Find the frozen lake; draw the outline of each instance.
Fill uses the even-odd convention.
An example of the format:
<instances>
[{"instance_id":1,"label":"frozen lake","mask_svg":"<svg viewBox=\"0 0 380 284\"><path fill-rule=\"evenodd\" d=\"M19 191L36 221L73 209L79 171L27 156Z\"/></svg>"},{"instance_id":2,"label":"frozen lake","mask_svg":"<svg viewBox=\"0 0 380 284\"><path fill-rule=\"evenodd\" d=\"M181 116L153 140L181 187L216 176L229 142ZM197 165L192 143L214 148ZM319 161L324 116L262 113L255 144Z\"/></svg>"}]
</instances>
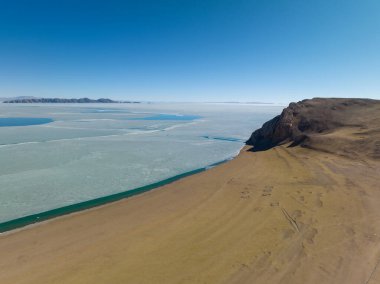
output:
<instances>
[{"instance_id":1,"label":"frozen lake","mask_svg":"<svg viewBox=\"0 0 380 284\"><path fill-rule=\"evenodd\" d=\"M0 222L6 221L32 214L132 189L149 184L230 158L237 154L254 129L258 128L266 121L281 112L282 106L244 104L170 103L143 103L141 104L50 104L36 105L0 104L0 140Z\"/></svg>"}]
</instances>

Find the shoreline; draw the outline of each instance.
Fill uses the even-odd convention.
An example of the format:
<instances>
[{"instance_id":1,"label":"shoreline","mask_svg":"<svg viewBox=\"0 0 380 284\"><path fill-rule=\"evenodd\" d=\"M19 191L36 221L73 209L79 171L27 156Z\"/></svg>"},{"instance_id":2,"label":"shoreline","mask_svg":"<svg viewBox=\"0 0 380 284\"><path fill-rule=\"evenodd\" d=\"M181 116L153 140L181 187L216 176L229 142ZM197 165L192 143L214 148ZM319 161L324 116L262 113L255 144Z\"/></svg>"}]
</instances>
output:
<instances>
[{"instance_id":1,"label":"shoreline","mask_svg":"<svg viewBox=\"0 0 380 284\"><path fill-rule=\"evenodd\" d=\"M200 172L153 190L98 207L57 218L0 235L0 250L2 254L0 261L0 282L6 284L63 283L166 283L287 283L291 284L316 283L365 283L369 279L373 280L380 279L380 271L373 272L380 255L380 222L377 217L380 213L380 192L376 191L380 169L377 161L369 161L372 167L341 156L298 147L288 149L285 145L261 152L251 152L246 145L234 159L208 170Z\"/></svg>"},{"instance_id":2,"label":"shoreline","mask_svg":"<svg viewBox=\"0 0 380 284\"><path fill-rule=\"evenodd\" d=\"M244 145L235 156L220 161L209 165L179 174L156 182L132 189L84 201L68 205L21 217L0 223L0 235L11 232L18 229L22 229L26 227L71 214L80 212L112 203L138 195L164 186L170 184L179 180L208 170L225 163L234 159L245 149L251 147Z\"/></svg>"}]
</instances>

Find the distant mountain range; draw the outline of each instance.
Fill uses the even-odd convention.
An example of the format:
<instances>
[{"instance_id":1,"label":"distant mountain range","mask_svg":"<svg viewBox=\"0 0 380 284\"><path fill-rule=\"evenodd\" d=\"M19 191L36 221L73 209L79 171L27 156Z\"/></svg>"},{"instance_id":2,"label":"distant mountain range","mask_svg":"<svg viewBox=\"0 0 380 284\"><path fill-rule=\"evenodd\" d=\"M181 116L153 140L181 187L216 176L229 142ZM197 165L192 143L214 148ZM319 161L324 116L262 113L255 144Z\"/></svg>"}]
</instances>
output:
<instances>
[{"instance_id":1,"label":"distant mountain range","mask_svg":"<svg viewBox=\"0 0 380 284\"><path fill-rule=\"evenodd\" d=\"M131 101L115 101L110 99L104 98L97 99L81 98L77 99L73 98L72 99L60 98L46 98L26 97L19 97L15 98L4 98L0 99L4 103L139 103L141 102Z\"/></svg>"},{"instance_id":2,"label":"distant mountain range","mask_svg":"<svg viewBox=\"0 0 380 284\"><path fill-rule=\"evenodd\" d=\"M0 102L9 101L7 100L23 99L30 99L35 98L37 97L29 96L19 96L15 97L0 97Z\"/></svg>"}]
</instances>

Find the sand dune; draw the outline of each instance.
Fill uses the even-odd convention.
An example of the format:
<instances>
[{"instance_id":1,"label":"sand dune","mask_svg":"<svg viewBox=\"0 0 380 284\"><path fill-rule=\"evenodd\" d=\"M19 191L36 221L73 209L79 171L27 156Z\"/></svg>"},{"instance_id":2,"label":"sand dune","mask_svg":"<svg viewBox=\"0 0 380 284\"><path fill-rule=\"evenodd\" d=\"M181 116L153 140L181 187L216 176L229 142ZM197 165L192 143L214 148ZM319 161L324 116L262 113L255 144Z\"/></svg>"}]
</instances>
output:
<instances>
[{"instance_id":1,"label":"sand dune","mask_svg":"<svg viewBox=\"0 0 380 284\"><path fill-rule=\"evenodd\" d=\"M234 283L380 283L380 192L379 188L380 162L376 155L360 154L351 156L346 154L351 150L346 148L343 155L340 149L325 151L326 145L337 140L344 146L351 144L342 142L346 140L367 139L376 147L380 125L373 121L378 121L380 110L375 105L372 110L371 123L362 122L366 127L359 136L357 126L342 125L313 136L314 147L306 147L300 144L294 147L287 147L295 141L286 141L265 151L251 152L247 146L236 159L207 171L181 180L150 192L108 205L63 217L5 234L0 237L0 283ZM316 141L322 141L320 150Z\"/></svg>"}]
</instances>

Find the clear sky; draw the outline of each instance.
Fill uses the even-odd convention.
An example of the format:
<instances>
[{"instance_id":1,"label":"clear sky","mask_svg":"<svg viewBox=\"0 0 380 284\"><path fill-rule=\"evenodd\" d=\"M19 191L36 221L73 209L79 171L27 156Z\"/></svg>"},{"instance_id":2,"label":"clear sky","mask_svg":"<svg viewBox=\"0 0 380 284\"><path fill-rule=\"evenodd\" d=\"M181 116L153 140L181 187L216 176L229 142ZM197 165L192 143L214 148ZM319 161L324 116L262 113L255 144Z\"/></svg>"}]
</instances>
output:
<instances>
[{"instance_id":1,"label":"clear sky","mask_svg":"<svg viewBox=\"0 0 380 284\"><path fill-rule=\"evenodd\" d=\"M61 0L0 0L0 97L27 95L50 97L82 97L164 101L245 101L288 102L318 96L336 96L380 98L380 0L372 0L192 0L188 1L174 0L99 1Z\"/></svg>"}]
</instances>

